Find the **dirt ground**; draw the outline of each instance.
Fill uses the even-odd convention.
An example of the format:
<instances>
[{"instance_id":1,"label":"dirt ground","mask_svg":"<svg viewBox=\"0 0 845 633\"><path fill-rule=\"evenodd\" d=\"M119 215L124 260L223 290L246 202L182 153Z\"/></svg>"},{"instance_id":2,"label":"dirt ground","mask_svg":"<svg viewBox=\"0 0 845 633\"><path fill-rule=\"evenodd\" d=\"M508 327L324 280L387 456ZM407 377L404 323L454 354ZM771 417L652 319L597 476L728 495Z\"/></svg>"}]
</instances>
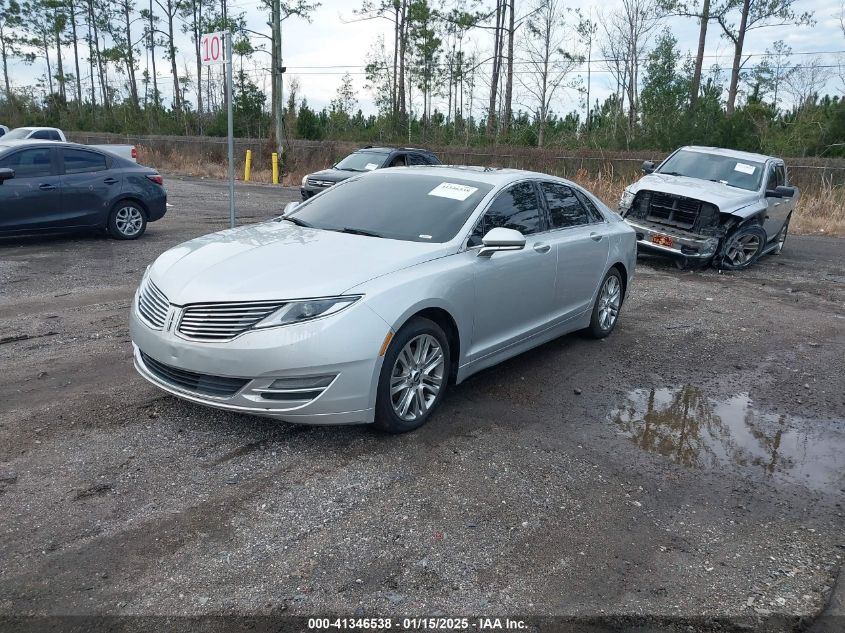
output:
<instances>
[{"instance_id":1,"label":"dirt ground","mask_svg":"<svg viewBox=\"0 0 845 633\"><path fill-rule=\"evenodd\" d=\"M132 366L127 320L133 293L147 264L172 245L227 226L226 186L218 181L168 178L170 210L139 242L119 242L96 236L19 239L0 243L0 615L201 615L205 614L562 616L634 623L648 630L712 630L716 622L759 630L802 630L826 607L845 554L845 240L792 236L782 255L766 257L744 274L680 271L661 259L642 258L616 332L602 343L570 335L478 375L451 391L433 421L415 433L390 438L365 427L311 428L220 412L169 397L137 376ZM238 216L243 223L271 218L298 195L297 190L238 185Z\"/></svg>"}]
</instances>

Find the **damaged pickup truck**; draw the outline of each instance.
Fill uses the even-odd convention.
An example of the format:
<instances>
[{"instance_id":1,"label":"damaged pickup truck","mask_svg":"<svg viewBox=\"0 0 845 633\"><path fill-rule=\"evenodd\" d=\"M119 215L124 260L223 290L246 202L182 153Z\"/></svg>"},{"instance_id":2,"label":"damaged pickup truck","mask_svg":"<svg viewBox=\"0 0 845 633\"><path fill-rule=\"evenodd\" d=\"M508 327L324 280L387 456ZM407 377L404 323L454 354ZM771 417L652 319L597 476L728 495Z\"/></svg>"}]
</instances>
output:
<instances>
[{"instance_id":1,"label":"damaged pickup truck","mask_svg":"<svg viewBox=\"0 0 845 633\"><path fill-rule=\"evenodd\" d=\"M651 160L643 163L644 177L624 190L618 209L627 223L636 230L639 249L673 256L680 267L711 264L723 270L744 270L766 253L780 253L786 240L791 215L799 198L799 189L789 185L784 161L774 157L719 148L689 146L678 149L656 168Z\"/></svg>"}]
</instances>

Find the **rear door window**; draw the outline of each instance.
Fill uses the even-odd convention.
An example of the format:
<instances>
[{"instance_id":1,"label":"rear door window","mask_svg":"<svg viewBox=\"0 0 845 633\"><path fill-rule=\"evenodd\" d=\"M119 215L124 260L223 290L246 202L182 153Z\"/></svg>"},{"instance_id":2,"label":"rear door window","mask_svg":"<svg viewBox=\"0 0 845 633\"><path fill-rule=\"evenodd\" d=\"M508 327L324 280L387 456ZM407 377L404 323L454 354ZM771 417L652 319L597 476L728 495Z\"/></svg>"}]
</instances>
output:
<instances>
[{"instance_id":1,"label":"rear door window","mask_svg":"<svg viewBox=\"0 0 845 633\"><path fill-rule=\"evenodd\" d=\"M409 164L413 166L420 165L426 165L430 164L423 155L414 153L409 155Z\"/></svg>"},{"instance_id":2,"label":"rear door window","mask_svg":"<svg viewBox=\"0 0 845 633\"><path fill-rule=\"evenodd\" d=\"M10 168L14 170L15 174L15 178L29 178L49 176L52 172L51 150L48 148L32 148L19 151L0 160L0 168Z\"/></svg>"},{"instance_id":3,"label":"rear door window","mask_svg":"<svg viewBox=\"0 0 845 633\"><path fill-rule=\"evenodd\" d=\"M63 149L64 163L64 170L66 174L84 173L102 171L107 169L107 164L106 157L98 153L85 150L71 149Z\"/></svg>"},{"instance_id":4,"label":"rear door window","mask_svg":"<svg viewBox=\"0 0 845 633\"><path fill-rule=\"evenodd\" d=\"M552 229L568 228L586 225L596 221L591 216L586 207L576 196L572 188L562 184L545 182L540 185L549 210L550 222Z\"/></svg>"}]
</instances>

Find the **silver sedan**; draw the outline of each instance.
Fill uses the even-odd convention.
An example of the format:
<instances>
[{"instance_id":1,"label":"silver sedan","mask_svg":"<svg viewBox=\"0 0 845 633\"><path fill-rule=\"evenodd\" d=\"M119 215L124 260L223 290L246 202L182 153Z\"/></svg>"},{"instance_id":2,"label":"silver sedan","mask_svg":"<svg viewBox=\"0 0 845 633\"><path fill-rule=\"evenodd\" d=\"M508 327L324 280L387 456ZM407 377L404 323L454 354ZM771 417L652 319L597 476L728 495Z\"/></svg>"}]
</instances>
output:
<instances>
[{"instance_id":1,"label":"silver sedan","mask_svg":"<svg viewBox=\"0 0 845 633\"><path fill-rule=\"evenodd\" d=\"M415 167L379 170L346 181L293 208L275 220L200 237L165 252L149 267L136 294L130 318L136 368L144 378L175 396L218 408L309 424L373 423L387 432L406 432L426 423L441 400L448 385L569 332L585 329L598 339L611 333L633 277L636 257L635 231L593 196L571 182L539 173L464 167Z\"/></svg>"}]
</instances>

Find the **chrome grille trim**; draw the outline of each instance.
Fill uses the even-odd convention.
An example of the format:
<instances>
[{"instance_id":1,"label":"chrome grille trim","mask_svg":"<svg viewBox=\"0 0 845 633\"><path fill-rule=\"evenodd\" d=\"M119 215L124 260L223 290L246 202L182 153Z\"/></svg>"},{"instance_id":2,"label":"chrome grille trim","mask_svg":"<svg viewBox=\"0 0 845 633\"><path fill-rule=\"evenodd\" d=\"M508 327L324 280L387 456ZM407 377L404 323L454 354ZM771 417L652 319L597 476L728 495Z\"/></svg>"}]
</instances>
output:
<instances>
[{"instance_id":1,"label":"chrome grille trim","mask_svg":"<svg viewBox=\"0 0 845 633\"><path fill-rule=\"evenodd\" d=\"M255 302L207 303L189 305L184 308L177 327L177 332L183 337L188 339L208 341L223 341L231 339L244 332L286 304L283 300Z\"/></svg>"},{"instance_id":2,"label":"chrome grille trim","mask_svg":"<svg viewBox=\"0 0 845 633\"><path fill-rule=\"evenodd\" d=\"M139 291L138 298L138 312L144 322L150 327L157 330L163 329L170 306L168 299L151 281L147 280Z\"/></svg>"}]
</instances>

